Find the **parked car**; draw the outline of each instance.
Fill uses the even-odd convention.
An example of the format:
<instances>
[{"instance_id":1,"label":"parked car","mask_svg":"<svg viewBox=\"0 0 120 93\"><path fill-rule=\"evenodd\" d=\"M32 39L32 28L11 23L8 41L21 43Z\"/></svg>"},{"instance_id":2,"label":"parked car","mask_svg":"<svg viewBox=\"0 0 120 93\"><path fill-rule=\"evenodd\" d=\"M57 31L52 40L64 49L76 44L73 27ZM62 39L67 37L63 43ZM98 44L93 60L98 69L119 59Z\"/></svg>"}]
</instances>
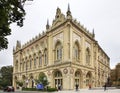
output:
<instances>
[{"instance_id":1,"label":"parked car","mask_svg":"<svg viewBox=\"0 0 120 93\"><path fill-rule=\"evenodd\" d=\"M4 93L5 91L8 92L14 92L15 90L13 86L8 86L4 88Z\"/></svg>"}]
</instances>

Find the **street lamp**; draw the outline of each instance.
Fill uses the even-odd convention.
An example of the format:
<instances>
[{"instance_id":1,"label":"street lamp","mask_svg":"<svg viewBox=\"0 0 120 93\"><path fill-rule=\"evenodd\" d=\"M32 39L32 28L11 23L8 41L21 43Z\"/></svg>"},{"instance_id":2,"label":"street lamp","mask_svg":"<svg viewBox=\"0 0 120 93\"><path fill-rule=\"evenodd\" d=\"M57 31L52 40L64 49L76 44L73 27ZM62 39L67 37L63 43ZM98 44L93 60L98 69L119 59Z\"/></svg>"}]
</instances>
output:
<instances>
[{"instance_id":1,"label":"street lamp","mask_svg":"<svg viewBox=\"0 0 120 93\"><path fill-rule=\"evenodd\" d=\"M43 83L45 84L43 84L45 89L47 89L46 85L48 85L46 83L47 79L46 75L43 79Z\"/></svg>"},{"instance_id":2,"label":"street lamp","mask_svg":"<svg viewBox=\"0 0 120 93\"><path fill-rule=\"evenodd\" d=\"M26 89L28 84L28 79L26 77Z\"/></svg>"},{"instance_id":3,"label":"street lamp","mask_svg":"<svg viewBox=\"0 0 120 93\"><path fill-rule=\"evenodd\" d=\"M32 79L32 89L34 86L34 79Z\"/></svg>"},{"instance_id":4,"label":"street lamp","mask_svg":"<svg viewBox=\"0 0 120 93\"><path fill-rule=\"evenodd\" d=\"M42 79L45 81L48 79L45 77Z\"/></svg>"},{"instance_id":5,"label":"street lamp","mask_svg":"<svg viewBox=\"0 0 120 93\"><path fill-rule=\"evenodd\" d=\"M0 74L0 78L2 78L1 72Z\"/></svg>"}]
</instances>

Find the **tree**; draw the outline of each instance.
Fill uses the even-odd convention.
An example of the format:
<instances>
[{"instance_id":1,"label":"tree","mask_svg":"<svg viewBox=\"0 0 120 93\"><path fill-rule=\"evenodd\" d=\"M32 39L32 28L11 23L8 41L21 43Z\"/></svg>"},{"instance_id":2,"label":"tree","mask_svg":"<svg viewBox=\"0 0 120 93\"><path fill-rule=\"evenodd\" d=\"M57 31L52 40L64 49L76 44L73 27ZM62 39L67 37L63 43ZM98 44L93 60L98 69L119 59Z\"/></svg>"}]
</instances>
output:
<instances>
[{"instance_id":1,"label":"tree","mask_svg":"<svg viewBox=\"0 0 120 93\"><path fill-rule=\"evenodd\" d=\"M21 88L23 85L23 81L16 81L16 85L17 83Z\"/></svg>"},{"instance_id":2,"label":"tree","mask_svg":"<svg viewBox=\"0 0 120 93\"><path fill-rule=\"evenodd\" d=\"M43 84L44 88L49 84L48 79L47 81L47 76L43 73L41 72L39 75L38 79L36 80L35 81L39 84Z\"/></svg>"},{"instance_id":3,"label":"tree","mask_svg":"<svg viewBox=\"0 0 120 93\"><path fill-rule=\"evenodd\" d=\"M5 37L11 34L10 24L13 23L17 23L17 25L21 27L23 26L23 22L25 14L25 11L23 7L25 2L27 1L25 0L0 0L0 51L3 49L7 49L8 47L8 39Z\"/></svg>"},{"instance_id":4,"label":"tree","mask_svg":"<svg viewBox=\"0 0 120 93\"><path fill-rule=\"evenodd\" d=\"M13 67L11 66L4 66L0 69L1 77L1 81L3 82L0 82L0 84L3 88L4 87L8 85L12 85L13 71Z\"/></svg>"}]
</instances>

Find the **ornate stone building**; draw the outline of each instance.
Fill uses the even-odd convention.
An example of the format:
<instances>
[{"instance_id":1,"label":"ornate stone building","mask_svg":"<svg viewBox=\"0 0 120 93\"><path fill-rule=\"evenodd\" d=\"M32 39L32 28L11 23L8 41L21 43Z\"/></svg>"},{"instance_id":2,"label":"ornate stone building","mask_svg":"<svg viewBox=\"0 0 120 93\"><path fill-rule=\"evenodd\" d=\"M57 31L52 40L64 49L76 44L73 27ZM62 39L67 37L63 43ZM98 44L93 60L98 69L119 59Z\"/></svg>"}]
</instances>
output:
<instances>
[{"instance_id":1,"label":"ornate stone building","mask_svg":"<svg viewBox=\"0 0 120 93\"><path fill-rule=\"evenodd\" d=\"M65 89L74 89L75 85L75 84L79 84L80 89L81 88L88 88L89 83L92 87L98 87L103 85L106 81L109 76L110 72L110 67L109 62L110 58L108 56L99 45L97 41L95 40L95 36L94 31L91 33L82 25L73 18L70 9L68 5L68 9L65 16L61 11L60 8L57 8L55 18L52 23L52 26L49 25L49 22L47 22L46 29L46 31L41 34L40 34L28 42L24 45L22 45L18 40L16 46L16 47L13 51L13 63L14 67L13 80L13 84L16 88L16 80L21 80L28 83L27 87L31 87L36 84L35 83L34 79L37 79L39 75L41 72L45 73L50 83L49 86L54 87L59 84L61 84L62 88Z\"/></svg>"},{"instance_id":2,"label":"ornate stone building","mask_svg":"<svg viewBox=\"0 0 120 93\"><path fill-rule=\"evenodd\" d=\"M116 69L111 69L110 78L111 81L113 86L119 85L120 87L120 63L118 63L115 68Z\"/></svg>"}]
</instances>

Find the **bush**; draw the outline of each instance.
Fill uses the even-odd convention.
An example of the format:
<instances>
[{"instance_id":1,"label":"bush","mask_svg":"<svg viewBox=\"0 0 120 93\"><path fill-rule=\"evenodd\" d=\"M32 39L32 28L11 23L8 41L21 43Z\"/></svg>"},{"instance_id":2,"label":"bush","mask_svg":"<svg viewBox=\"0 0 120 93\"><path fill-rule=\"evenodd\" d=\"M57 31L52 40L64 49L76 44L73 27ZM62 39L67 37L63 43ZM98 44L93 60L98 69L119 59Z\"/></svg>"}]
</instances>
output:
<instances>
[{"instance_id":1,"label":"bush","mask_svg":"<svg viewBox=\"0 0 120 93\"><path fill-rule=\"evenodd\" d=\"M50 88L48 87L47 91L50 92L57 91L57 89L55 88Z\"/></svg>"},{"instance_id":2,"label":"bush","mask_svg":"<svg viewBox=\"0 0 120 93\"><path fill-rule=\"evenodd\" d=\"M16 81L16 82L21 88L23 86L23 82L21 81Z\"/></svg>"},{"instance_id":3,"label":"bush","mask_svg":"<svg viewBox=\"0 0 120 93\"><path fill-rule=\"evenodd\" d=\"M47 89L43 90L39 90L35 88L22 88L23 91L44 91L53 92L58 90L56 88L52 88L48 87Z\"/></svg>"},{"instance_id":4,"label":"bush","mask_svg":"<svg viewBox=\"0 0 120 93\"><path fill-rule=\"evenodd\" d=\"M37 89L35 88L22 88L23 91L37 91Z\"/></svg>"}]
</instances>

